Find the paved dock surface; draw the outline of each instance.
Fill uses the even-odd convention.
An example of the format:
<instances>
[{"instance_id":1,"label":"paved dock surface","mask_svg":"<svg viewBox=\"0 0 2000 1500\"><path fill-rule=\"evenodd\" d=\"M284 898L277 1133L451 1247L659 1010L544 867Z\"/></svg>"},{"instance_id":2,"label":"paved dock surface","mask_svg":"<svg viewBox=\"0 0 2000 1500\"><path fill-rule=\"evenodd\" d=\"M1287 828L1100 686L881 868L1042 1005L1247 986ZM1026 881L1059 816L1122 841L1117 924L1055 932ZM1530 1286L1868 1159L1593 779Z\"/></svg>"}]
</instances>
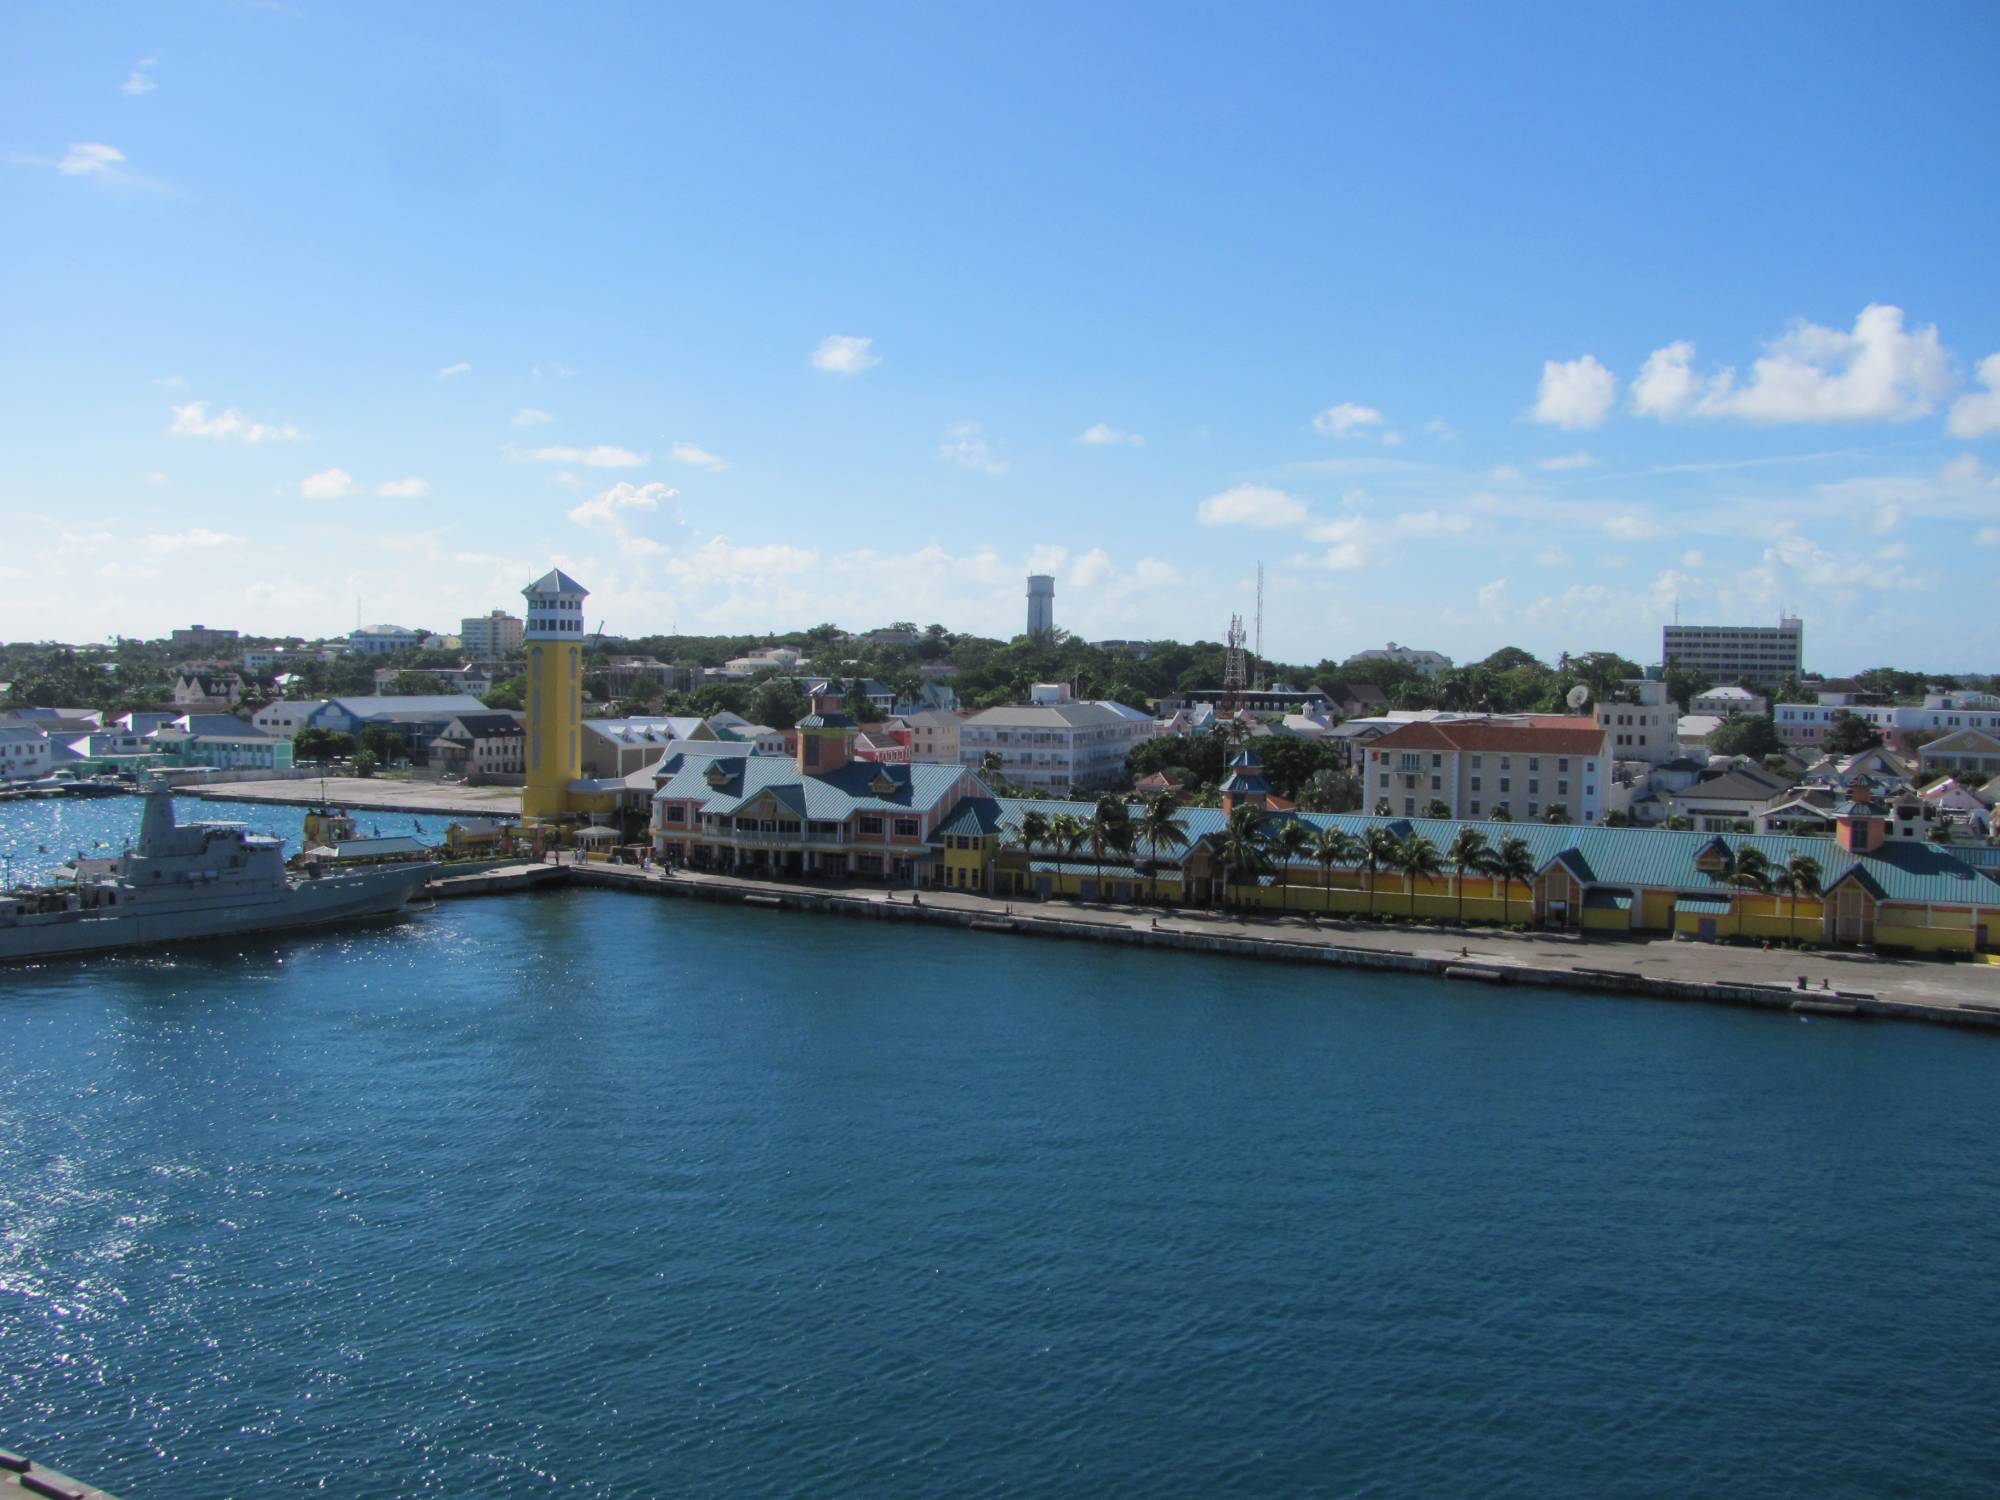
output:
<instances>
[{"instance_id":1,"label":"paved dock surface","mask_svg":"<svg viewBox=\"0 0 2000 1500\"><path fill-rule=\"evenodd\" d=\"M115 1500L109 1493L69 1477L13 1450L0 1447L0 1497L39 1496L47 1500Z\"/></svg>"},{"instance_id":2,"label":"paved dock surface","mask_svg":"<svg viewBox=\"0 0 2000 1500\"><path fill-rule=\"evenodd\" d=\"M520 817L522 792L519 788L454 784L386 778L331 777L324 779L248 781L181 789L182 794L212 800L315 806L324 799L342 810L418 813L439 813L470 817Z\"/></svg>"},{"instance_id":3,"label":"paved dock surface","mask_svg":"<svg viewBox=\"0 0 2000 1500\"><path fill-rule=\"evenodd\" d=\"M1199 946L1216 939L1216 951L1245 951L1254 944L1273 957L1336 958L1308 951L1316 947L1431 973L1457 969L1500 972L1498 977L1584 988L1685 998L1745 999L1781 1006L1809 999L1819 1014L1837 1014L1850 1003L1859 1014L1888 1014L1903 1007L1926 1018L2000 1027L2000 965L1890 958L1849 951L1800 952L1681 941L1343 921L1302 914L1257 916L1060 901L1009 901L955 892L924 892L918 907L907 890L755 880L688 871L669 874L625 865L587 864L563 869L588 884L735 900L778 897L779 903L915 919L928 915L979 931L1088 935L1092 926L1125 930L1100 936L1170 947ZM1690 986L1743 990L1744 995L1679 993ZM491 889L526 888L530 882L502 882Z\"/></svg>"}]
</instances>

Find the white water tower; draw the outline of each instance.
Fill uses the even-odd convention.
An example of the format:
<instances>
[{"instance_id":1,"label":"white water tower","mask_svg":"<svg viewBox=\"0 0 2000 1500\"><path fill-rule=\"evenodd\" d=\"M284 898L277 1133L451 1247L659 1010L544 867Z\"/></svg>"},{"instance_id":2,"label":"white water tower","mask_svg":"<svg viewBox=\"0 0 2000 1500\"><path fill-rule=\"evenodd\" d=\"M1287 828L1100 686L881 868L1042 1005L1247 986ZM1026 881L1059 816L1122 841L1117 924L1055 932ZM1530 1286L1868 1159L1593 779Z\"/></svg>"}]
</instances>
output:
<instances>
[{"instance_id":1,"label":"white water tower","mask_svg":"<svg viewBox=\"0 0 2000 1500\"><path fill-rule=\"evenodd\" d=\"M1029 575L1027 579L1027 619L1026 632L1030 637L1050 635L1054 630L1053 611L1055 579L1048 575Z\"/></svg>"}]
</instances>

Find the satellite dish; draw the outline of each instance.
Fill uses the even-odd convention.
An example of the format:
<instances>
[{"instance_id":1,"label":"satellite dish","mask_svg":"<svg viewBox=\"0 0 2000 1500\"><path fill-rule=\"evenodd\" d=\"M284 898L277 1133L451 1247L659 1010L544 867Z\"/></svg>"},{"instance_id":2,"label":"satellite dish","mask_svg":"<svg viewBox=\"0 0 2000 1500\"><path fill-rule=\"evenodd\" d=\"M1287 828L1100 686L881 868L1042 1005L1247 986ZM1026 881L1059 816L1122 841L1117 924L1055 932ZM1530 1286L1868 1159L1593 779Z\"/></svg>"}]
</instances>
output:
<instances>
[{"instance_id":1,"label":"satellite dish","mask_svg":"<svg viewBox=\"0 0 2000 1500\"><path fill-rule=\"evenodd\" d=\"M1573 710L1581 709L1588 701L1590 696L1590 689L1586 684L1578 683L1566 694L1566 704Z\"/></svg>"}]
</instances>

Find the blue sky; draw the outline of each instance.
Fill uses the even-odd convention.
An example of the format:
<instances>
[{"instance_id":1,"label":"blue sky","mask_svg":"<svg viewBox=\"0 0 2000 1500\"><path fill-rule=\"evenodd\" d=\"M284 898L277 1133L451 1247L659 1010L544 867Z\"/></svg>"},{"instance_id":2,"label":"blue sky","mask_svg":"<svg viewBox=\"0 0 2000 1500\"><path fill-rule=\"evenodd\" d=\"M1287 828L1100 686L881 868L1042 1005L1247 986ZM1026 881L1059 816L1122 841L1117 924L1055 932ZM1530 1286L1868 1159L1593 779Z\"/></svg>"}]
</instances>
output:
<instances>
[{"instance_id":1,"label":"blue sky","mask_svg":"<svg viewBox=\"0 0 2000 1500\"><path fill-rule=\"evenodd\" d=\"M196 2L177 6L15 7L0 54L0 218L10 226L0 316L0 636L94 638L190 622L325 633L379 620L434 627L503 604L553 559L585 581L612 632L757 630L906 619L1011 634L1030 566L1058 575L1058 622L1092 636L1219 636L1266 564L1269 653L1308 662L1393 640L1475 657L1503 644L1657 657L1662 622L1806 616L1809 666L1999 667L2000 373L1993 159L2000 109L1982 71L2000 37L1993 7L1659 7L941 7L381 6Z\"/></svg>"}]
</instances>

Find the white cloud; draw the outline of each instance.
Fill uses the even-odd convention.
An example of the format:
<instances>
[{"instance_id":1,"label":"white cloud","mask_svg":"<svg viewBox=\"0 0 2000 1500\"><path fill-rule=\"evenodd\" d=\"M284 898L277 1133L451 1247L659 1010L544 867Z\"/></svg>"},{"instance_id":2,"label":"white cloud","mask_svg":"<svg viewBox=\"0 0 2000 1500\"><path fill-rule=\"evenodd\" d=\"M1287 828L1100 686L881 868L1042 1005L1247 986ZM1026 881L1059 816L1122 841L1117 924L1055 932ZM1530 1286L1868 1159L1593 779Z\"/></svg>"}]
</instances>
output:
<instances>
[{"instance_id":1,"label":"white cloud","mask_svg":"<svg viewBox=\"0 0 2000 1500\"><path fill-rule=\"evenodd\" d=\"M677 495L676 491L663 483L655 482L641 486L622 480L567 511L568 519L581 526L603 528L622 538L626 536L625 515L634 511L654 511Z\"/></svg>"},{"instance_id":2,"label":"white cloud","mask_svg":"<svg viewBox=\"0 0 2000 1500\"><path fill-rule=\"evenodd\" d=\"M242 546L248 541L244 536L196 526L183 533L147 535L143 544L154 553L175 553L191 550L203 550Z\"/></svg>"},{"instance_id":3,"label":"white cloud","mask_svg":"<svg viewBox=\"0 0 2000 1500\"><path fill-rule=\"evenodd\" d=\"M1693 369L1695 345L1680 340L1652 352L1632 386L1634 411L1661 419L1684 417L1732 418L1759 423L1907 420L1932 412L1950 386L1949 362L1934 325L1906 332L1900 307L1872 303L1859 314L1850 332L1798 320L1753 363L1748 380L1740 383L1731 367L1703 377Z\"/></svg>"},{"instance_id":4,"label":"white cloud","mask_svg":"<svg viewBox=\"0 0 2000 1500\"><path fill-rule=\"evenodd\" d=\"M1221 526L1237 525L1268 529L1300 525L1308 519L1308 510L1304 501L1275 488L1248 484L1237 486L1203 500L1196 511L1202 525Z\"/></svg>"},{"instance_id":5,"label":"white cloud","mask_svg":"<svg viewBox=\"0 0 2000 1500\"><path fill-rule=\"evenodd\" d=\"M1977 532L1975 538L1976 544L1983 547L2000 547L2000 527L1984 527Z\"/></svg>"},{"instance_id":6,"label":"white cloud","mask_svg":"<svg viewBox=\"0 0 2000 1500\"><path fill-rule=\"evenodd\" d=\"M1086 429L1075 439L1076 443L1089 446L1146 446L1144 437L1136 433L1122 431L1103 423L1097 423Z\"/></svg>"},{"instance_id":7,"label":"white cloud","mask_svg":"<svg viewBox=\"0 0 2000 1500\"><path fill-rule=\"evenodd\" d=\"M1068 582L1079 587L1090 587L1100 582L1112 568L1111 559L1102 548L1095 548L1076 559L1069 572Z\"/></svg>"},{"instance_id":8,"label":"white cloud","mask_svg":"<svg viewBox=\"0 0 2000 1500\"><path fill-rule=\"evenodd\" d=\"M1059 545L1049 544L1039 544L1030 551L1024 572L1031 575L1056 575L1068 558L1068 549Z\"/></svg>"},{"instance_id":9,"label":"white cloud","mask_svg":"<svg viewBox=\"0 0 2000 1500\"><path fill-rule=\"evenodd\" d=\"M1573 556L1559 547L1548 547L1539 551L1536 556L1536 562L1543 567L1565 567L1574 564Z\"/></svg>"},{"instance_id":10,"label":"white cloud","mask_svg":"<svg viewBox=\"0 0 2000 1500\"><path fill-rule=\"evenodd\" d=\"M522 428L547 424L555 421L554 416L546 411L534 408L521 408L511 417L509 425L516 428Z\"/></svg>"},{"instance_id":11,"label":"white cloud","mask_svg":"<svg viewBox=\"0 0 2000 1500\"><path fill-rule=\"evenodd\" d=\"M159 569L143 564L129 564L117 562L109 562L97 569L97 576L106 580L125 581L156 579L162 576Z\"/></svg>"},{"instance_id":12,"label":"white cloud","mask_svg":"<svg viewBox=\"0 0 2000 1500\"><path fill-rule=\"evenodd\" d=\"M65 175L88 176L109 176L127 160L124 153L115 147L98 143L71 143L67 153L57 164L56 170Z\"/></svg>"},{"instance_id":13,"label":"white cloud","mask_svg":"<svg viewBox=\"0 0 2000 1500\"><path fill-rule=\"evenodd\" d=\"M1510 464L1500 464L1495 466L1489 471L1488 476L1493 482L1504 483L1518 482L1523 476L1521 469L1517 466Z\"/></svg>"},{"instance_id":14,"label":"white cloud","mask_svg":"<svg viewBox=\"0 0 2000 1500\"><path fill-rule=\"evenodd\" d=\"M1342 402L1316 414L1311 420L1315 430L1324 435L1341 438L1364 433L1367 429L1381 425L1384 419L1380 410L1350 402Z\"/></svg>"},{"instance_id":15,"label":"white cloud","mask_svg":"<svg viewBox=\"0 0 2000 1500\"><path fill-rule=\"evenodd\" d=\"M472 368L471 363L460 361L441 368L435 374L435 379L447 379L456 377L470 372Z\"/></svg>"},{"instance_id":16,"label":"white cloud","mask_svg":"<svg viewBox=\"0 0 2000 1500\"><path fill-rule=\"evenodd\" d=\"M597 468L623 468L643 466L650 461L650 453L640 454L612 445L597 445L589 448L571 447L548 447L512 453L512 457L540 462L570 463Z\"/></svg>"},{"instance_id":17,"label":"white cloud","mask_svg":"<svg viewBox=\"0 0 2000 1500\"><path fill-rule=\"evenodd\" d=\"M1570 429L1593 428L1602 424L1615 399L1616 381L1610 371L1593 356L1587 355L1570 362L1545 361L1537 402L1532 414L1535 421Z\"/></svg>"},{"instance_id":18,"label":"white cloud","mask_svg":"<svg viewBox=\"0 0 2000 1500\"><path fill-rule=\"evenodd\" d=\"M1134 573L1141 583L1154 586L1173 586L1182 583L1182 576L1171 564L1161 559L1148 557L1139 559L1134 566Z\"/></svg>"},{"instance_id":19,"label":"white cloud","mask_svg":"<svg viewBox=\"0 0 2000 1500\"><path fill-rule=\"evenodd\" d=\"M1614 538L1626 541L1641 541L1657 539L1668 535L1666 529L1639 515L1628 513L1608 517L1602 523L1603 529Z\"/></svg>"},{"instance_id":20,"label":"white cloud","mask_svg":"<svg viewBox=\"0 0 2000 1500\"><path fill-rule=\"evenodd\" d=\"M169 482L169 476L164 471L152 471L146 477L146 483L154 485L163 485Z\"/></svg>"},{"instance_id":21,"label":"white cloud","mask_svg":"<svg viewBox=\"0 0 2000 1500\"><path fill-rule=\"evenodd\" d=\"M1504 602L1504 596L1508 582L1503 578L1493 580L1482 585L1477 591L1477 597L1480 607L1489 611L1497 611Z\"/></svg>"},{"instance_id":22,"label":"white cloud","mask_svg":"<svg viewBox=\"0 0 2000 1500\"><path fill-rule=\"evenodd\" d=\"M1441 442L1450 443L1458 441L1460 434L1443 417L1434 417L1424 424L1424 432Z\"/></svg>"},{"instance_id":23,"label":"white cloud","mask_svg":"<svg viewBox=\"0 0 2000 1500\"><path fill-rule=\"evenodd\" d=\"M1691 549L1684 552L1681 559L1683 566L1692 569L1703 567L1706 561L1704 553L1697 549Z\"/></svg>"},{"instance_id":24,"label":"white cloud","mask_svg":"<svg viewBox=\"0 0 2000 1500\"><path fill-rule=\"evenodd\" d=\"M1306 559L1309 563L1331 571L1354 571L1365 567L1370 559L1369 550L1357 540L1334 545L1316 559Z\"/></svg>"},{"instance_id":25,"label":"white cloud","mask_svg":"<svg viewBox=\"0 0 2000 1500\"><path fill-rule=\"evenodd\" d=\"M945 430L938 450L940 458L964 468L996 476L1006 472L1007 463L995 456L980 424L972 421L961 421L952 424Z\"/></svg>"},{"instance_id":26,"label":"white cloud","mask_svg":"<svg viewBox=\"0 0 2000 1500\"><path fill-rule=\"evenodd\" d=\"M409 499L422 498L430 493L431 485L422 478L409 477L403 479L384 481L378 486L377 494L385 498Z\"/></svg>"},{"instance_id":27,"label":"white cloud","mask_svg":"<svg viewBox=\"0 0 2000 1500\"><path fill-rule=\"evenodd\" d=\"M313 474L299 484L300 493L304 498L318 500L337 500L352 492L355 483L352 475L346 471L336 467Z\"/></svg>"},{"instance_id":28,"label":"white cloud","mask_svg":"<svg viewBox=\"0 0 2000 1500\"><path fill-rule=\"evenodd\" d=\"M2000 431L2000 352L1984 358L1977 368L1977 379L1987 388L1985 392L1965 395L1957 399L1951 407L1947 425L1952 435L1967 439L1986 436Z\"/></svg>"},{"instance_id":29,"label":"white cloud","mask_svg":"<svg viewBox=\"0 0 2000 1500\"><path fill-rule=\"evenodd\" d=\"M555 379L568 379L574 377L577 372L574 368L560 362L551 361L546 363L537 362L531 366L531 378L537 382L541 381L544 377Z\"/></svg>"},{"instance_id":30,"label":"white cloud","mask_svg":"<svg viewBox=\"0 0 2000 1500\"><path fill-rule=\"evenodd\" d=\"M172 407L174 419L167 430L169 435L256 444L268 441L292 441L304 436L297 428L289 424L275 425L252 421L232 407L213 417L208 416L205 400Z\"/></svg>"},{"instance_id":31,"label":"white cloud","mask_svg":"<svg viewBox=\"0 0 2000 1500\"><path fill-rule=\"evenodd\" d=\"M881 357L872 352L873 338L847 335L828 335L811 354L811 365L822 371L843 375L855 375L880 363Z\"/></svg>"},{"instance_id":32,"label":"white cloud","mask_svg":"<svg viewBox=\"0 0 2000 1500\"><path fill-rule=\"evenodd\" d=\"M147 57L139 61L128 74L127 78L121 86L121 92L129 96L140 96L154 91L157 86L151 76L151 70L156 66L157 58Z\"/></svg>"},{"instance_id":33,"label":"white cloud","mask_svg":"<svg viewBox=\"0 0 2000 1500\"><path fill-rule=\"evenodd\" d=\"M707 469L711 472L719 473L731 467L725 460L691 443L676 440L670 451L670 455L675 461Z\"/></svg>"},{"instance_id":34,"label":"white cloud","mask_svg":"<svg viewBox=\"0 0 2000 1500\"><path fill-rule=\"evenodd\" d=\"M1565 471L1586 469L1596 465L1597 461L1588 451L1579 451L1571 454L1551 457L1540 460L1537 466L1546 471Z\"/></svg>"}]
</instances>

